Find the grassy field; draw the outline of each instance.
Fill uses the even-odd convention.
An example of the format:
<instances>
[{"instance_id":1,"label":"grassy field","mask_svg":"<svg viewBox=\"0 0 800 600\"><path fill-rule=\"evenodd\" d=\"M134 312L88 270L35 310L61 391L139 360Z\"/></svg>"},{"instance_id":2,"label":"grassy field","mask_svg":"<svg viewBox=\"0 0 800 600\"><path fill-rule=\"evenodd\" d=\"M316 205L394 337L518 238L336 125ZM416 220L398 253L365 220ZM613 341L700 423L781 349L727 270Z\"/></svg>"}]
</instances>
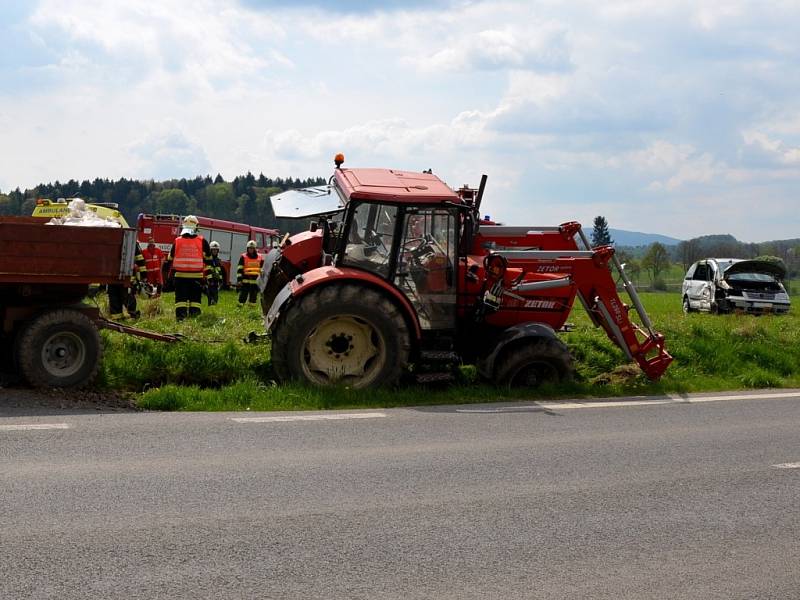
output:
<instances>
[{"instance_id":1,"label":"grassy field","mask_svg":"<svg viewBox=\"0 0 800 600\"><path fill-rule=\"evenodd\" d=\"M719 316L681 313L678 293L645 293L641 295L656 328L666 336L667 346L676 360L659 383L650 382L626 363L623 354L601 332L590 325L587 315L578 307L571 316L576 330L563 336L577 360L578 379L570 384L512 393L476 383L474 369L463 367L458 382L444 388L403 387L399 389L362 392L345 389L319 389L296 385L277 385L272 378L268 343L245 344L243 340L250 331L262 332L260 310L253 306L238 308L234 293L221 293L221 304L205 309L200 318L175 323L171 293L159 299L139 302L144 316L137 325L154 331L184 334L186 341L176 344L159 343L103 331L106 351L100 383L105 388L135 393L140 407L157 410L276 410L378 407L537 398L611 396L774 387L800 387L800 318L796 309L788 317Z\"/></svg>"}]
</instances>

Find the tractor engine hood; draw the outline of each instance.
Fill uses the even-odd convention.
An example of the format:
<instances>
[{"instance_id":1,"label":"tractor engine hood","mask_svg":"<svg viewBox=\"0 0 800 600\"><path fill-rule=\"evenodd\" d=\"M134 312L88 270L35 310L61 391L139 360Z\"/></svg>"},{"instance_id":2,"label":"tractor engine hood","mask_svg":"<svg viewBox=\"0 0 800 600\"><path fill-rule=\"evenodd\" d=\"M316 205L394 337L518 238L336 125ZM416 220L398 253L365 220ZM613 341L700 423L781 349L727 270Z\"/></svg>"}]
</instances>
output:
<instances>
[{"instance_id":1,"label":"tractor engine hood","mask_svg":"<svg viewBox=\"0 0 800 600\"><path fill-rule=\"evenodd\" d=\"M723 272L723 278L726 279L733 274L748 273L756 273L770 275L781 281L786 277L787 273L786 269L781 265L774 262L762 260L742 260L732 264Z\"/></svg>"}]
</instances>

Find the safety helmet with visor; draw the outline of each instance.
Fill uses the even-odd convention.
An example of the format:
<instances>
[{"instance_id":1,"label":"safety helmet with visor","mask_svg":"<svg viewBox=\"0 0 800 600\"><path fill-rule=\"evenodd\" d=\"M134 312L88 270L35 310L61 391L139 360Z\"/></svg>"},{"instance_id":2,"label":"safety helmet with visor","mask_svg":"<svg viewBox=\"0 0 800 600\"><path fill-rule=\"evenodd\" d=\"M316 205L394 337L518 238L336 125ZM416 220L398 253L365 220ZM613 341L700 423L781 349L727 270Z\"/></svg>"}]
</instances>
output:
<instances>
[{"instance_id":1,"label":"safety helmet with visor","mask_svg":"<svg viewBox=\"0 0 800 600\"><path fill-rule=\"evenodd\" d=\"M251 240L247 242L246 247L248 250L251 249L256 249L257 247L257 245L255 241L253 240Z\"/></svg>"},{"instance_id":2,"label":"safety helmet with visor","mask_svg":"<svg viewBox=\"0 0 800 600\"><path fill-rule=\"evenodd\" d=\"M210 249L213 250L218 250L220 249L220 245L219 242L215 241L211 241L213 242L210 242Z\"/></svg>"}]
</instances>

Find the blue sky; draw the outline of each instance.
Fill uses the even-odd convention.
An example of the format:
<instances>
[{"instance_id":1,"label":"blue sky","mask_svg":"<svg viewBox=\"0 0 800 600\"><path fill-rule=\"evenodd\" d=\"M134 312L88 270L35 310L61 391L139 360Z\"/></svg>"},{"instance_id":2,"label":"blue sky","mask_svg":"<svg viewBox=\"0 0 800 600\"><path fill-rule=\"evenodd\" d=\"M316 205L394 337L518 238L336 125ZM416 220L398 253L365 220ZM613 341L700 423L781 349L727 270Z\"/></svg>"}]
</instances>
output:
<instances>
[{"instance_id":1,"label":"blue sky","mask_svg":"<svg viewBox=\"0 0 800 600\"><path fill-rule=\"evenodd\" d=\"M333 154L344 151L348 166L380 166L408 169L432 169L455 188L489 174L485 207L492 217L512 224L552 224L575 219L590 224L594 215L605 214L612 227L662 233L679 237L728 232L748 242L800 236L800 35L800 4L794 2L608 0L604 2L527 1L523 2L417 1L360 2L240 0L139 2L50 0L20 3L0 0L0 79L0 191L57 179L106 177L167 178L219 172L228 178L249 170L275 176L328 175Z\"/></svg>"}]
</instances>

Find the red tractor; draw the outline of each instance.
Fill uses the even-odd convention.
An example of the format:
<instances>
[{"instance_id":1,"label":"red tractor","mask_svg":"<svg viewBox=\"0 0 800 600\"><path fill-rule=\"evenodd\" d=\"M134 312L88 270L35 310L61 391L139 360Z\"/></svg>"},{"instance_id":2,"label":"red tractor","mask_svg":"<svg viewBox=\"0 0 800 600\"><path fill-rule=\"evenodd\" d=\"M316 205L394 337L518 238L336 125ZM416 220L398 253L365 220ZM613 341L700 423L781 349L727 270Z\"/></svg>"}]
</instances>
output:
<instances>
[{"instance_id":1,"label":"red tractor","mask_svg":"<svg viewBox=\"0 0 800 600\"><path fill-rule=\"evenodd\" d=\"M272 198L276 216L319 216L308 231L284 238L279 248L268 254L261 283L266 326L272 337L272 362L278 379L305 381L321 385L338 383L356 388L393 384L407 371L421 381L444 379L454 363L475 364L481 376L505 386L530 386L572 378L573 359L557 332L563 330L577 296L595 324L654 380L661 376L672 360L618 262L612 246L591 247L578 222L547 227L500 226L478 217L487 176L483 176L479 189L465 187L454 191L433 174L381 169L345 169L339 160L327 187L287 192ZM614 262L644 326L636 326L629 318L629 307L620 300L610 266Z\"/></svg>"}]
</instances>

